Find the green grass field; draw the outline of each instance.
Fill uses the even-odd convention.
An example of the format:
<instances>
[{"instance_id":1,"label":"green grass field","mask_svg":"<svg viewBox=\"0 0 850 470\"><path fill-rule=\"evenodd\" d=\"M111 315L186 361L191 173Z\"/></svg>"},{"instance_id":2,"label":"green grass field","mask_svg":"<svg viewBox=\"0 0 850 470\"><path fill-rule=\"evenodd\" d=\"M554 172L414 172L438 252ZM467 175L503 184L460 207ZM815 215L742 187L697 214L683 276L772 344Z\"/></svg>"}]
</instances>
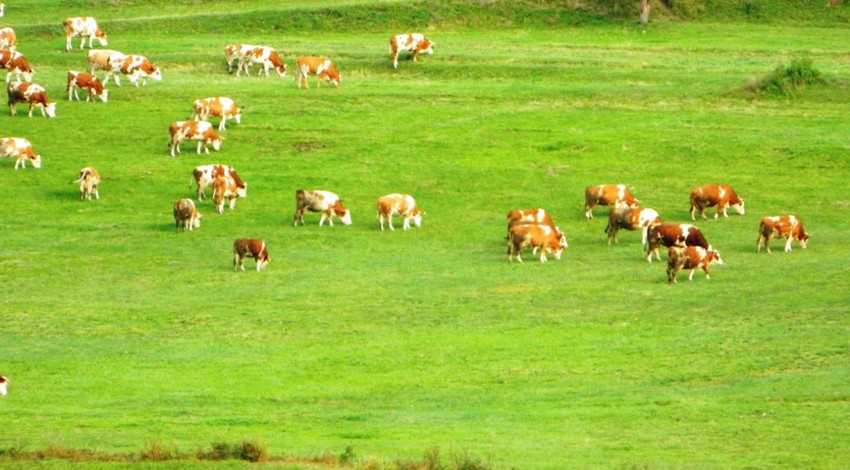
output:
<instances>
[{"instance_id":1,"label":"green grass field","mask_svg":"<svg viewBox=\"0 0 850 470\"><path fill-rule=\"evenodd\" d=\"M840 468L849 461L850 300L846 222L849 216L850 51L845 24L656 21L641 29L632 20L563 15L554 24L525 1L516 21L462 19L465 2L445 2L435 16L418 3L382 1L262 2L85 2L84 8L65 2L9 2L0 26L12 26L39 82L58 103L56 119L0 113L0 136L27 137L44 159L42 168L13 171L13 159L0 159L0 286L0 373L10 378L9 395L0 399L0 465L44 468L73 464L65 460L31 461L14 456L54 448L132 455L159 444L189 452L217 442L260 442L271 455L305 459L343 455L326 463L280 464L294 469L336 464L367 468L410 468L438 452L446 468ZM666 221L688 221L688 192L693 186L730 183L746 201L747 215L695 222L726 261L705 278L666 283L665 263L644 261L638 232L622 232L619 245L606 246L606 207L583 219L583 189L591 184L622 183ZM65 52L61 20L84 14L100 18L113 49L145 55L162 68L164 79L141 88L110 86L109 103L67 102L65 72L86 69L85 52ZM199 156L189 143L175 160L168 155L168 123L189 118L193 99L222 95L244 107L242 125L229 125L221 151ZM175 232L171 209L177 198L192 197L191 170L208 162L233 165L248 184L248 196L218 215L209 201L199 203L203 226L194 232ZM508 263L504 239L507 210L545 206L571 244L560 261ZM748 83L799 57L809 58L831 83L799 90L792 96L751 96L742 90ZM286 79L228 76L222 50L231 42L275 46L291 69ZM294 192L301 188L334 190L353 213L353 226L318 227L318 215L308 216L306 227L293 227ZM754 253L760 217L795 213L812 234L808 249ZM392 191L412 194L426 214L421 228L381 232L375 219L375 199ZM340 88L297 90L292 69L297 54L334 58L344 78ZM437 42L436 54L392 68L387 39L416 28ZM264 272L233 273L231 245L244 236L265 239L273 261ZM73 178L83 166L95 166L103 177L100 201L82 202ZM178 461L163 468L206 467L210 462ZM382 21L384 11L410 13L400 19Z\"/></svg>"}]
</instances>

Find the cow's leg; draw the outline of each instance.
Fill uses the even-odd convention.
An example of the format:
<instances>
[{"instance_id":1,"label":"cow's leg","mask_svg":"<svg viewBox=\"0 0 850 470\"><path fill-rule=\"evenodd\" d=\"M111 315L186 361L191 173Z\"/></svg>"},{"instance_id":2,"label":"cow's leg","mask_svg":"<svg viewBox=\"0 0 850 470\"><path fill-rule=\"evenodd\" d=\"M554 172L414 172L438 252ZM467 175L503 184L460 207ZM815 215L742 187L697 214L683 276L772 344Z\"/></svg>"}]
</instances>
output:
<instances>
[{"instance_id":1,"label":"cow's leg","mask_svg":"<svg viewBox=\"0 0 850 470\"><path fill-rule=\"evenodd\" d=\"M388 220L388 224L391 231L394 231L394 227L392 222L393 218L392 212L387 218Z\"/></svg>"},{"instance_id":2,"label":"cow's leg","mask_svg":"<svg viewBox=\"0 0 850 470\"><path fill-rule=\"evenodd\" d=\"M792 242L794 239L793 235L791 234L789 234L787 238L785 249L785 252L789 252L792 251Z\"/></svg>"},{"instance_id":3,"label":"cow's leg","mask_svg":"<svg viewBox=\"0 0 850 470\"><path fill-rule=\"evenodd\" d=\"M668 265L667 273L668 277L668 283L677 283L677 271L678 271L674 266L670 266Z\"/></svg>"},{"instance_id":4,"label":"cow's leg","mask_svg":"<svg viewBox=\"0 0 850 470\"><path fill-rule=\"evenodd\" d=\"M72 47L71 42L73 36L66 35L66 52L71 51Z\"/></svg>"},{"instance_id":5,"label":"cow's leg","mask_svg":"<svg viewBox=\"0 0 850 470\"><path fill-rule=\"evenodd\" d=\"M725 205L718 205L718 208L715 214L715 219L718 219L719 215L718 213L722 210L722 215L723 213L724 218L728 218L727 210L727 206Z\"/></svg>"},{"instance_id":6,"label":"cow's leg","mask_svg":"<svg viewBox=\"0 0 850 470\"><path fill-rule=\"evenodd\" d=\"M398 67L398 57L399 51L397 50L393 51L392 52L394 69L397 69Z\"/></svg>"},{"instance_id":7,"label":"cow's leg","mask_svg":"<svg viewBox=\"0 0 850 470\"><path fill-rule=\"evenodd\" d=\"M12 116L16 116L16 105L17 104L9 102L10 112Z\"/></svg>"},{"instance_id":8,"label":"cow's leg","mask_svg":"<svg viewBox=\"0 0 850 470\"><path fill-rule=\"evenodd\" d=\"M541 248L540 251L540 261L543 263L547 262L548 260L546 253L547 250L545 248Z\"/></svg>"},{"instance_id":9,"label":"cow's leg","mask_svg":"<svg viewBox=\"0 0 850 470\"><path fill-rule=\"evenodd\" d=\"M410 227L410 218L406 216L404 218L403 226L403 230L408 230Z\"/></svg>"},{"instance_id":10,"label":"cow's leg","mask_svg":"<svg viewBox=\"0 0 850 470\"><path fill-rule=\"evenodd\" d=\"M29 108L28 117L32 118L33 112L33 104L31 103L29 103Z\"/></svg>"}]
</instances>

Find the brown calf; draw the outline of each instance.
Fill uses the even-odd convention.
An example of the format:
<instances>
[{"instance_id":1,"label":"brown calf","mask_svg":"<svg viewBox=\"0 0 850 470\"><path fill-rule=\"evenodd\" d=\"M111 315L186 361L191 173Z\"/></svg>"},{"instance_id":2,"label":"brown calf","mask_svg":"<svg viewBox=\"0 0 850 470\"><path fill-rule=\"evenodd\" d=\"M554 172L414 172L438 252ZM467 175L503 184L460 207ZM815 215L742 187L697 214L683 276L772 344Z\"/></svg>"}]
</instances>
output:
<instances>
[{"instance_id":1,"label":"brown calf","mask_svg":"<svg viewBox=\"0 0 850 470\"><path fill-rule=\"evenodd\" d=\"M234 243L233 247L234 255L234 271L236 271L238 266L244 272L244 258L249 257L256 259L256 271L261 271L271 260L268 254L266 243L264 241L256 239L237 239Z\"/></svg>"}]
</instances>

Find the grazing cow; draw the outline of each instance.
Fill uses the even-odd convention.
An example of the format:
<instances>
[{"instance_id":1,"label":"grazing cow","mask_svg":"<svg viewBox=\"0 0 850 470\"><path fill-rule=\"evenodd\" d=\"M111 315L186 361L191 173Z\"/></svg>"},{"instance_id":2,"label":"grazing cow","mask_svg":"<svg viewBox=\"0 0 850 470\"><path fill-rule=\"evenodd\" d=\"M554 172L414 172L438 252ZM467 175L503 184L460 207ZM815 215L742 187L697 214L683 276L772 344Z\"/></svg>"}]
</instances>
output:
<instances>
[{"instance_id":1,"label":"grazing cow","mask_svg":"<svg viewBox=\"0 0 850 470\"><path fill-rule=\"evenodd\" d=\"M233 119L237 124L241 124L241 110L235 104L233 100L227 97L211 97L194 101L193 106L194 120L199 121L207 121L212 117L221 117L218 127L219 131L225 131L225 124L227 119Z\"/></svg>"},{"instance_id":2,"label":"grazing cow","mask_svg":"<svg viewBox=\"0 0 850 470\"><path fill-rule=\"evenodd\" d=\"M6 49L14 51L18 43L15 31L11 28L8 27L0 29L0 49Z\"/></svg>"},{"instance_id":3,"label":"grazing cow","mask_svg":"<svg viewBox=\"0 0 850 470\"><path fill-rule=\"evenodd\" d=\"M0 375L0 396L6 396L7 394L7 388L9 381L5 376ZM2 13L2 4L0 4L0 13ZM0 14L1 17L3 15L1 14Z\"/></svg>"},{"instance_id":4,"label":"grazing cow","mask_svg":"<svg viewBox=\"0 0 850 470\"><path fill-rule=\"evenodd\" d=\"M318 190L296 190L296 210L293 218L295 227L299 224L304 225L304 215L307 211L314 212L321 212L322 214L318 225L321 227L327 218L330 226L333 226L333 215L338 216L344 225L351 225L352 222L350 210L345 209L341 203L338 195L328 191Z\"/></svg>"},{"instance_id":5,"label":"grazing cow","mask_svg":"<svg viewBox=\"0 0 850 470\"><path fill-rule=\"evenodd\" d=\"M692 220L695 220L695 213L698 209L703 219L708 220L704 210L708 207L716 206L714 218L717 219L721 210L724 217L728 217L727 211L727 207L732 206L739 214L744 215L744 203L730 186L722 184L717 185L708 185L695 188L690 192L690 215Z\"/></svg>"},{"instance_id":6,"label":"grazing cow","mask_svg":"<svg viewBox=\"0 0 850 470\"><path fill-rule=\"evenodd\" d=\"M560 229L553 222L548 212L540 207L536 209L514 210L507 212L508 235L507 239L510 240L510 227L516 224L539 224L548 226L552 228L558 233L562 233ZM534 247L532 253L536 255L538 247ZM565 238L563 238L564 247L568 246Z\"/></svg>"},{"instance_id":7,"label":"grazing cow","mask_svg":"<svg viewBox=\"0 0 850 470\"><path fill-rule=\"evenodd\" d=\"M666 223L660 223L649 228L647 238L647 261L651 263L653 252L656 256L656 260L660 260L660 256L659 247L662 245L666 247L675 246L681 247L690 246L698 246L708 250L712 250L701 231L695 226L688 224Z\"/></svg>"},{"instance_id":8,"label":"grazing cow","mask_svg":"<svg viewBox=\"0 0 850 470\"><path fill-rule=\"evenodd\" d=\"M561 254L563 250L566 246L566 242L564 234L547 225L535 224L516 224L510 227L509 232L508 253L510 263L515 255L518 262L522 263L521 254L522 248L526 246L540 249L540 262L547 262L546 252L553 253L556 259L560 260Z\"/></svg>"},{"instance_id":9,"label":"grazing cow","mask_svg":"<svg viewBox=\"0 0 850 470\"><path fill-rule=\"evenodd\" d=\"M228 67L228 73L232 73L233 63L238 61L243 45L225 45L225 59L227 63Z\"/></svg>"},{"instance_id":10,"label":"grazing cow","mask_svg":"<svg viewBox=\"0 0 850 470\"><path fill-rule=\"evenodd\" d=\"M119 51L106 49L91 49L87 55L87 61L89 65L88 72L92 74L97 70L103 70L108 72L110 61L116 61L123 60L127 55Z\"/></svg>"},{"instance_id":11,"label":"grazing cow","mask_svg":"<svg viewBox=\"0 0 850 470\"><path fill-rule=\"evenodd\" d=\"M335 87L339 87L341 80L340 76L334 63L327 58L319 57L298 57L296 65L297 83L299 89L303 86L309 89L308 77L311 75L317 75L317 88L320 88L322 80L325 80Z\"/></svg>"},{"instance_id":12,"label":"grazing cow","mask_svg":"<svg viewBox=\"0 0 850 470\"><path fill-rule=\"evenodd\" d=\"M139 87L140 79L142 86L146 86L148 77L156 81L162 81L162 76L160 68L151 63L146 57L139 55L113 55L108 58L107 70L104 77L104 83L108 82L109 78L113 77L117 86L121 86L118 73L126 75L128 79L135 87Z\"/></svg>"},{"instance_id":13,"label":"grazing cow","mask_svg":"<svg viewBox=\"0 0 850 470\"><path fill-rule=\"evenodd\" d=\"M403 230L408 230L410 226L411 219L417 227L421 227L422 214L416 205L414 198L410 195L396 194L391 194L380 197L377 201L377 218L383 232L385 219L388 221L390 230L394 231L394 227L392 223L392 216L399 215L404 218L403 225Z\"/></svg>"},{"instance_id":14,"label":"grazing cow","mask_svg":"<svg viewBox=\"0 0 850 470\"><path fill-rule=\"evenodd\" d=\"M213 202L216 207L218 213L223 213L224 201L228 200L230 209L234 209L237 197L245 197L246 193L246 188L244 184L240 187L231 176L217 176L213 182Z\"/></svg>"},{"instance_id":15,"label":"grazing cow","mask_svg":"<svg viewBox=\"0 0 850 470\"><path fill-rule=\"evenodd\" d=\"M107 45L107 35L99 28L95 19L91 17L76 17L72 18L67 18L63 23L66 36L66 51L72 50L71 39L78 36L82 38L80 48L83 49L87 37L89 40L89 48L92 49L93 40L97 39L102 47Z\"/></svg>"},{"instance_id":16,"label":"grazing cow","mask_svg":"<svg viewBox=\"0 0 850 470\"><path fill-rule=\"evenodd\" d=\"M593 219L592 210L596 205L613 205L616 207L637 207L639 201L632 196L626 186L621 184L611 185L606 185L587 186L585 190L586 203L585 210L585 215L587 219Z\"/></svg>"},{"instance_id":17,"label":"grazing cow","mask_svg":"<svg viewBox=\"0 0 850 470\"><path fill-rule=\"evenodd\" d=\"M67 75L67 89L69 102L75 98L79 101L78 90L81 89L87 90L87 101L94 100L95 96L105 103L108 101L108 91L103 86L102 82L95 76L85 72L69 71Z\"/></svg>"},{"instance_id":18,"label":"grazing cow","mask_svg":"<svg viewBox=\"0 0 850 470\"><path fill-rule=\"evenodd\" d=\"M668 266L667 270L668 282L673 283L677 283L677 274L680 270L685 269L691 270L687 280L691 281L696 269L703 269L706 279L710 279L708 268L709 264L716 264L720 265L724 264L718 252L717 251L696 246L688 246L684 247L672 246L668 248Z\"/></svg>"},{"instance_id":19,"label":"grazing cow","mask_svg":"<svg viewBox=\"0 0 850 470\"><path fill-rule=\"evenodd\" d=\"M244 272L244 258L251 257L256 260L256 271L261 271L271 260L268 254L266 243L264 241L256 239L237 239L234 243L233 249L234 251L234 271L236 271L238 266Z\"/></svg>"},{"instance_id":20,"label":"grazing cow","mask_svg":"<svg viewBox=\"0 0 850 470\"><path fill-rule=\"evenodd\" d=\"M212 145L215 151L220 150L222 138L215 131L213 127L210 123L203 121L179 121L172 123L169 127L169 131L171 138L170 142L171 156L175 158L175 152L180 153L180 144L185 140L194 140L198 141L197 148L197 153L200 154L202 146L207 154L209 154L209 145Z\"/></svg>"},{"instance_id":21,"label":"grazing cow","mask_svg":"<svg viewBox=\"0 0 850 470\"><path fill-rule=\"evenodd\" d=\"M615 207L610 210L608 224L605 230L608 236L608 244L610 245L612 240L617 244L617 234L620 229L625 229L631 231L638 229L642 229L642 245L646 245L648 231L650 226L662 223L657 211L647 208L633 207Z\"/></svg>"},{"instance_id":22,"label":"grazing cow","mask_svg":"<svg viewBox=\"0 0 850 470\"><path fill-rule=\"evenodd\" d=\"M216 178L221 177L227 177L232 178L237 188L238 197L246 197L247 184L243 182L237 173L233 168L226 165L214 164L210 165L204 165L196 167L193 171L193 179L197 186L196 192L199 202L205 198L205 189L213 184Z\"/></svg>"},{"instance_id":23,"label":"grazing cow","mask_svg":"<svg viewBox=\"0 0 850 470\"><path fill-rule=\"evenodd\" d=\"M412 61L417 61L419 55L423 53L432 55L434 51L435 43L429 40L419 33L410 33L406 34L400 34L390 38L390 50L392 55L394 68L398 69L398 56L400 52L405 51L412 52Z\"/></svg>"},{"instance_id":24,"label":"grazing cow","mask_svg":"<svg viewBox=\"0 0 850 470\"><path fill-rule=\"evenodd\" d=\"M260 64L267 78L269 75L269 69L275 69L279 77L284 77L286 74L286 65L282 61L278 53L274 48L263 46L241 46L237 57L239 61L237 69L237 76L240 76L242 70L245 70L246 75L250 75L250 67L254 64Z\"/></svg>"},{"instance_id":25,"label":"grazing cow","mask_svg":"<svg viewBox=\"0 0 850 470\"><path fill-rule=\"evenodd\" d=\"M17 114L16 107L19 102L27 103L29 108L28 116L32 118L33 106L38 106L41 110L42 116L48 116L51 118L55 118L55 103L49 100L43 87L29 82L13 82L8 85L8 102L12 116Z\"/></svg>"},{"instance_id":26,"label":"grazing cow","mask_svg":"<svg viewBox=\"0 0 850 470\"><path fill-rule=\"evenodd\" d=\"M78 172L78 176L74 183L78 183L81 195L81 199L87 200L91 200L93 194L97 200L99 198L98 184L99 186L101 179L97 170L91 167L87 167L82 169Z\"/></svg>"},{"instance_id":27,"label":"grazing cow","mask_svg":"<svg viewBox=\"0 0 850 470\"><path fill-rule=\"evenodd\" d=\"M806 249L809 236L805 231L801 222L795 215L779 216L765 217L760 221L759 232L759 236L757 242L757 254L760 250L763 244L766 249L767 253L771 253L769 246L770 240L775 237L783 237L787 239L785 247L785 252L792 252L792 240L797 240L802 248Z\"/></svg>"},{"instance_id":28,"label":"grazing cow","mask_svg":"<svg viewBox=\"0 0 850 470\"><path fill-rule=\"evenodd\" d=\"M195 228L199 228L200 224L201 214L196 209L194 203L191 199L180 199L174 204L173 211L175 222L175 231L177 231L182 224L184 233L187 230L191 231Z\"/></svg>"},{"instance_id":29,"label":"grazing cow","mask_svg":"<svg viewBox=\"0 0 850 470\"><path fill-rule=\"evenodd\" d=\"M27 160L30 161L34 168L41 168L41 156L35 153L30 142L27 139L11 137L12 138L0 138L0 158L5 157L16 157L15 170L20 166L25 169Z\"/></svg>"},{"instance_id":30,"label":"grazing cow","mask_svg":"<svg viewBox=\"0 0 850 470\"><path fill-rule=\"evenodd\" d=\"M23 81L31 81L34 71L24 56L18 52L6 50L0 50L0 68L7 68L8 70L5 80L8 84L11 80L11 75L14 73L19 81L23 78Z\"/></svg>"}]
</instances>

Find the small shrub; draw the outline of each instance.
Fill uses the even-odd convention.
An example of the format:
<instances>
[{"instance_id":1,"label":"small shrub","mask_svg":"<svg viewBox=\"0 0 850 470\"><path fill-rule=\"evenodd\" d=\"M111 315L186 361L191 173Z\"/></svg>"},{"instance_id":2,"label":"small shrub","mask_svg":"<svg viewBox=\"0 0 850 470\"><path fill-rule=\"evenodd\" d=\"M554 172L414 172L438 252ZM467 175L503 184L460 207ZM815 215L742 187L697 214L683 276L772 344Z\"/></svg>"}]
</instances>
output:
<instances>
[{"instance_id":1,"label":"small shrub","mask_svg":"<svg viewBox=\"0 0 850 470\"><path fill-rule=\"evenodd\" d=\"M155 441L148 444L147 448L142 450L140 453L139 459L142 461L154 462L161 461L180 460L186 457L185 455L181 454L177 447L168 446L159 441Z\"/></svg>"},{"instance_id":2,"label":"small shrub","mask_svg":"<svg viewBox=\"0 0 850 470\"><path fill-rule=\"evenodd\" d=\"M244 440L239 450L239 459L242 460L252 462L258 462L267 461L269 457L266 448L260 444Z\"/></svg>"},{"instance_id":3,"label":"small shrub","mask_svg":"<svg viewBox=\"0 0 850 470\"><path fill-rule=\"evenodd\" d=\"M807 86L827 83L828 82L817 69L814 68L810 59L806 58L800 59L793 59L789 65L779 65L769 74L748 84L745 88L749 92L757 95L761 94L787 96L792 95L798 90Z\"/></svg>"}]
</instances>

